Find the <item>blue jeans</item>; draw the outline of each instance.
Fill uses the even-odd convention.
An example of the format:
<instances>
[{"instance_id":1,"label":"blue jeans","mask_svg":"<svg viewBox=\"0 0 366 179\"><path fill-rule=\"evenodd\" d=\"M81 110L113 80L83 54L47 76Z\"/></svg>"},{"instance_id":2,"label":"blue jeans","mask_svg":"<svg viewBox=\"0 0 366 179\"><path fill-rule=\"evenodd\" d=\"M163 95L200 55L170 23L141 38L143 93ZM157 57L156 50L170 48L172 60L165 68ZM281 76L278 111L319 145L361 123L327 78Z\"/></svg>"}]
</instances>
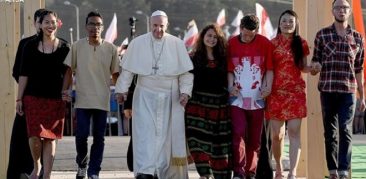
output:
<instances>
[{"instance_id":1,"label":"blue jeans","mask_svg":"<svg viewBox=\"0 0 366 179\"><path fill-rule=\"evenodd\" d=\"M356 101L355 94L351 93L332 93L320 92L323 120L324 129L324 133L326 153L326 158L328 169L331 173L338 171L344 172L350 169L352 150L352 123L355 111ZM337 128L339 129L339 133L337 138Z\"/></svg>"},{"instance_id":2,"label":"blue jeans","mask_svg":"<svg viewBox=\"0 0 366 179\"><path fill-rule=\"evenodd\" d=\"M107 111L96 109L85 109L77 108L76 111L77 124L76 131L76 152L77 150L76 162L79 168L87 168L88 159L87 155L88 151L88 144L87 142L89 134L90 128L90 121L93 120L93 131L92 129L93 137L93 143L91 147L90 156L90 160L88 170L88 176L94 175L98 175L101 169L101 165L103 157L104 145L104 138L106 127Z\"/></svg>"}]
</instances>

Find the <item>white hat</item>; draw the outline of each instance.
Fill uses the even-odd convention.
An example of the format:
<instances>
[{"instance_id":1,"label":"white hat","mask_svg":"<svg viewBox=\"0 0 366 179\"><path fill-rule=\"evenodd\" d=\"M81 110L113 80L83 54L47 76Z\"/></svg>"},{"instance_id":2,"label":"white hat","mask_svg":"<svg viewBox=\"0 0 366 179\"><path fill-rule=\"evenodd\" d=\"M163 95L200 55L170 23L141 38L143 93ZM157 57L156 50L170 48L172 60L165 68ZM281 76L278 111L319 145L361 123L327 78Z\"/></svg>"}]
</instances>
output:
<instances>
[{"instance_id":1,"label":"white hat","mask_svg":"<svg viewBox=\"0 0 366 179\"><path fill-rule=\"evenodd\" d=\"M167 17L167 15L164 11L158 10L157 10L153 12L151 16L151 17L158 16L162 16Z\"/></svg>"}]
</instances>

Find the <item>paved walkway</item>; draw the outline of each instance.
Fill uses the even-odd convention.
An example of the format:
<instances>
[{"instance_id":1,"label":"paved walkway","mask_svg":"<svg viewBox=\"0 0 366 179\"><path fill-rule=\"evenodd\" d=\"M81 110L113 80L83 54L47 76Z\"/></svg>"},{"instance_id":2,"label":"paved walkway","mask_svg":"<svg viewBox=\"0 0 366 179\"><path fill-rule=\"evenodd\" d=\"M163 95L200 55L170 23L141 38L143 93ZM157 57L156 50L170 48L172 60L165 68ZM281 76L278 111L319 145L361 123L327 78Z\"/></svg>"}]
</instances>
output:
<instances>
[{"instance_id":1,"label":"paved walkway","mask_svg":"<svg viewBox=\"0 0 366 179\"><path fill-rule=\"evenodd\" d=\"M129 137L106 137L106 144L102 166L102 170L100 174L100 178L105 179L133 179L133 174L128 171L126 161L126 156ZM71 179L75 178L75 171L77 167L75 163L75 158L76 154L75 151L74 137L65 137L61 140L59 140L52 175L52 179ZM353 159L352 158L353 175L352 179L366 178L366 135L360 135L358 136L354 136ZM190 179L197 179L200 177L196 173L194 165L189 165L189 175ZM92 141L92 138L89 138L89 141ZM285 166L287 161L285 157ZM289 154L285 154L286 156Z\"/></svg>"},{"instance_id":2,"label":"paved walkway","mask_svg":"<svg viewBox=\"0 0 366 179\"><path fill-rule=\"evenodd\" d=\"M126 171L102 171L100 174L100 179L134 179L133 173ZM52 173L52 179L75 179L76 172L64 171L55 171L53 172ZM189 178L192 179L198 179L199 177L196 173L195 171L189 171Z\"/></svg>"}]
</instances>

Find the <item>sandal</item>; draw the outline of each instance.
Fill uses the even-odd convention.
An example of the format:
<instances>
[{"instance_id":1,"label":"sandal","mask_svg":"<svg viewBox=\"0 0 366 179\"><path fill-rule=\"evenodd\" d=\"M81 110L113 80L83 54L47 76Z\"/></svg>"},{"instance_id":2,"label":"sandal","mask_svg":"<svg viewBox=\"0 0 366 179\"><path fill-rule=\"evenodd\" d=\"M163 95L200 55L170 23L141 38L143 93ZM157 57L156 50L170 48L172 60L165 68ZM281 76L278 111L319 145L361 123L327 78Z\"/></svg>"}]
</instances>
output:
<instances>
[{"instance_id":1,"label":"sandal","mask_svg":"<svg viewBox=\"0 0 366 179\"><path fill-rule=\"evenodd\" d=\"M280 172L276 171L275 175L275 179L283 179L284 178L284 174L283 176L282 171Z\"/></svg>"}]
</instances>

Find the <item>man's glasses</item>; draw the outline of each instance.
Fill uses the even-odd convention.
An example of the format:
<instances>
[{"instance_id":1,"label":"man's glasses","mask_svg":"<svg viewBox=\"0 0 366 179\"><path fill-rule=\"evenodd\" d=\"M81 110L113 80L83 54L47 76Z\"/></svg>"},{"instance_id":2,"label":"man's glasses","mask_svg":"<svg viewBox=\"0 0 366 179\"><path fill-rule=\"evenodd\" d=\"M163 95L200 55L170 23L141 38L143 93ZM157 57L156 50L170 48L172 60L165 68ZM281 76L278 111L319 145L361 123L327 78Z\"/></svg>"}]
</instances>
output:
<instances>
[{"instance_id":1,"label":"man's glasses","mask_svg":"<svg viewBox=\"0 0 366 179\"><path fill-rule=\"evenodd\" d=\"M88 24L87 22L87 27L93 28L94 27L99 28L103 27L103 24L99 23L95 23L89 22Z\"/></svg>"},{"instance_id":2,"label":"man's glasses","mask_svg":"<svg viewBox=\"0 0 366 179\"><path fill-rule=\"evenodd\" d=\"M350 8L349 6L335 6L332 8L338 11L343 10L347 11L351 9Z\"/></svg>"}]
</instances>

